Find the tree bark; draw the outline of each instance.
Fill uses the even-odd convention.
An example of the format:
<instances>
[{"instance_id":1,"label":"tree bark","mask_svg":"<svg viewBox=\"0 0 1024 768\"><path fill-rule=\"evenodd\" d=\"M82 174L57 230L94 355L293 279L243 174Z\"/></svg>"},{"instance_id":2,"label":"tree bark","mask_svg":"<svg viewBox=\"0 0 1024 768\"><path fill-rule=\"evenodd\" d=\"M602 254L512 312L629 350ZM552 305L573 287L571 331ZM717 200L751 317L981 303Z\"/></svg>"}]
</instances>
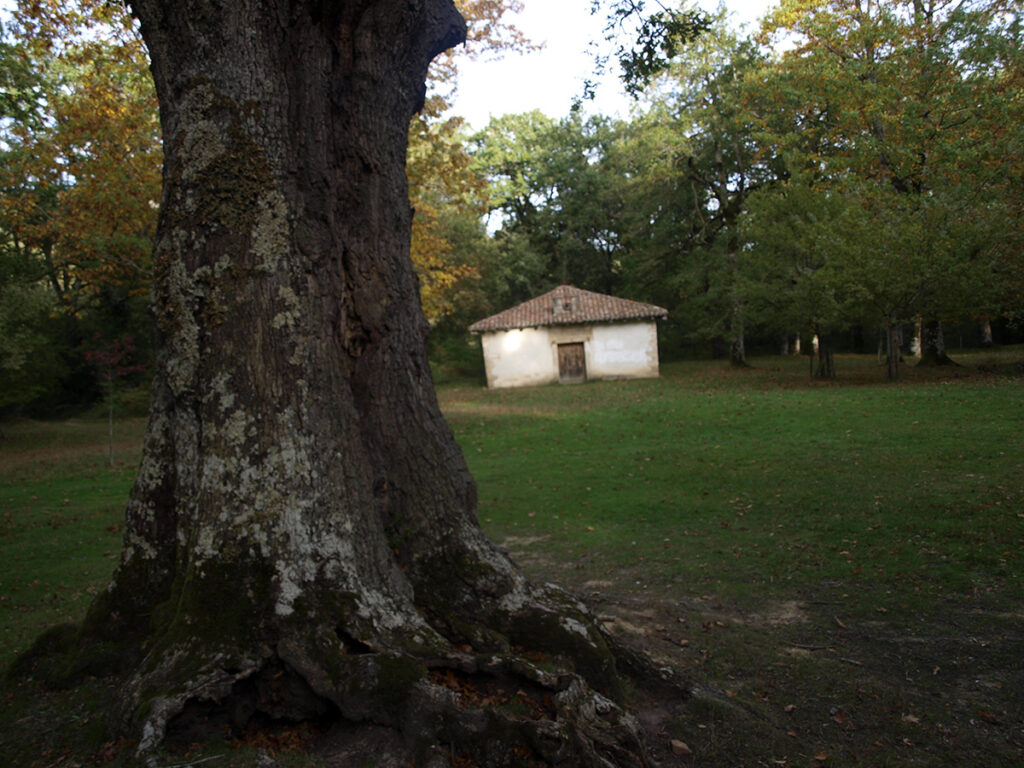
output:
<instances>
[{"instance_id":1,"label":"tree bark","mask_svg":"<svg viewBox=\"0 0 1024 768\"><path fill-rule=\"evenodd\" d=\"M943 330L941 322L937 320L923 320L921 324L921 344L920 359L918 365L927 366L958 365L946 353Z\"/></svg>"},{"instance_id":2,"label":"tree bark","mask_svg":"<svg viewBox=\"0 0 1024 768\"><path fill-rule=\"evenodd\" d=\"M730 331L730 365L734 368L749 368L746 358L744 305L740 297L734 295L731 302ZM739 246L734 237L730 236L727 251L727 258L732 274L735 291L740 280ZM721 155L721 150L718 154L720 163ZM726 188L723 182L722 190Z\"/></svg>"},{"instance_id":3,"label":"tree bark","mask_svg":"<svg viewBox=\"0 0 1024 768\"><path fill-rule=\"evenodd\" d=\"M994 345L993 332L990 318L986 317L980 321L980 344L983 349L991 349Z\"/></svg>"},{"instance_id":4,"label":"tree bark","mask_svg":"<svg viewBox=\"0 0 1024 768\"><path fill-rule=\"evenodd\" d=\"M510 765L515 753L553 765L644 765L637 722L594 689L614 696L618 684L613 656L587 610L557 589L532 585L478 527L475 484L438 407L425 354L426 325L409 256L410 212L404 169L408 120L423 103L426 68L434 55L464 39L464 24L449 0L246 0L132 1L151 54L165 138L164 189L155 252L154 303L159 349L143 459L129 500L123 557L109 589L97 599L75 641L73 669L79 673L116 670L125 677L111 723L149 751L198 713L236 729L271 720L337 719L395 730L403 764L446 765L440 744L458 742L479 765ZM474 709L459 699L480 678L505 680L537 701L552 702L536 719ZM542 671L513 649L541 650L561 663L561 672Z\"/></svg>"},{"instance_id":5,"label":"tree bark","mask_svg":"<svg viewBox=\"0 0 1024 768\"><path fill-rule=\"evenodd\" d=\"M835 370L833 354L831 348L823 334L816 332L814 338L818 341L815 345L815 355L817 362L813 372L813 377L821 379L835 379Z\"/></svg>"},{"instance_id":6,"label":"tree bark","mask_svg":"<svg viewBox=\"0 0 1024 768\"><path fill-rule=\"evenodd\" d=\"M899 364L902 358L900 348L901 343L899 326L895 322L890 322L886 327L886 344L887 378L891 381L896 381L899 377Z\"/></svg>"},{"instance_id":7,"label":"tree bark","mask_svg":"<svg viewBox=\"0 0 1024 768\"><path fill-rule=\"evenodd\" d=\"M730 365L735 368L746 368L750 367L746 359L745 344L745 327L742 302L734 299L730 323L730 340L729 351Z\"/></svg>"}]
</instances>

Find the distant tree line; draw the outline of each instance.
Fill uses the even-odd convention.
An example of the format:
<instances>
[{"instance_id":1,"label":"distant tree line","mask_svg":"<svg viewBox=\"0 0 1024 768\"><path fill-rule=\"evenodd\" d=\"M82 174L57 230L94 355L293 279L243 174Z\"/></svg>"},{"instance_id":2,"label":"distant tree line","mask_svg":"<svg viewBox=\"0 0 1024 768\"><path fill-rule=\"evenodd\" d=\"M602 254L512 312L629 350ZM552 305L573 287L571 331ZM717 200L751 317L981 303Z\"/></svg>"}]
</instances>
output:
<instances>
[{"instance_id":1,"label":"distant tree line","mask_svg":"<svg viewBox=\"0 0 1024 768\"><path fill-rule=\"evenodd\" d=\"M475 136L446 111L457 70L451 58L436 63L426 109L410 127L408 172L414 217L412 253L432 334L430 352L439 372L477 372L480 358L465 329L473 321L563 283L658 304L671 311L662 333L663 356L716 355L744 366L749 349L816 351L818 373L830 376L832 349L877 350L893 378L917 328L922 362L947 363L944 338L975 345L1024 339L1024 52L1018 8L1011 0L782 1L750 36L735 32L723 17L681 16L679 36L624 53L637 108L629 120L582 116L581 109L558 121L537 113L499 116ZM160 129L145 48L123 6L95 0L19 2L0 40L0 411L44 414L88 406L103 398L105 383L89 359L112 344L134 340L134 366L142 371L152 355L148 302L152 240L160 205ZM501 20L516 2L461 2L478 50L524 49L530 45ZM138 371L118 386L144 385L146 373Z\"/></svg>"},{"instance_id":2,"label":"distant tree line","mask_svg":"<svg viewBox=\"0 0 1024 768\"><path fill-rule=\"evenodd\" d=\"M834 2L784 2L764 19L756 36L741 37L720 16L643 89L635 116L626 122L575 116L555 122L538 113L500 117L472 140L474 159L491 183L491 204L497 223L482 271L487 298L501 306L562 281L660 304L671 311L663 354L717 354L743 366L750 343L772 350L794 349L798 339L821 354L819 369L828 376L833 346L880 352L895 378L902 348L909 347L916 327L922 363L945 364L944 327L970 343L1019 340L1024 285L1022 206L1024 115L1020 21L1010 2Z\"/></svg>"},{"instance_id":3,"label":"distant tree line","mask_svg":"<svg viewBox=\"0 0 1024 768\"><path fill-rule=\"evenodd\" d=\"M160 197L160 131L147 54L128 17L116 3L18 3L0 42L0 325L0 409L26 408L35 415L57 414L91 404L103 396L104 380L93 363L94 355L127 339L141 366L152 355L151 332L147 313L152 243ZM130 387L145 376L140 372L121 383Z\"/></svg>"},{"instance_id":4,"label":"distant tree line","mask_svg":"<svg viewBox=\"0 0 1024 768\"><path fill-rule=\"evenodd\" d=\"M18 0L8 17L0 19L0 418L19 413L38 416L59 415L86 409L112 393L112 379L94 362L112 349L132 350L116 383L119 394L132 391L136 413L146 407L148 370L154 353L152 321L148 313L153 242L160 207L162 147L157 102L144 43L126 4L94 0ZM430 74L431 88L422 112L410 125L408 175L415 216L413 252L426 312L435 320L454 312L461 281L475 273L463 245L486 210L486 180L472 168L459 118L445 116L457 74L457 61L450 51L435 61ZM521 8L520 0L457 0L468 23L468 41L460 57L528 48L530 44L503 17Z\"/></svg>"}]
</instances>

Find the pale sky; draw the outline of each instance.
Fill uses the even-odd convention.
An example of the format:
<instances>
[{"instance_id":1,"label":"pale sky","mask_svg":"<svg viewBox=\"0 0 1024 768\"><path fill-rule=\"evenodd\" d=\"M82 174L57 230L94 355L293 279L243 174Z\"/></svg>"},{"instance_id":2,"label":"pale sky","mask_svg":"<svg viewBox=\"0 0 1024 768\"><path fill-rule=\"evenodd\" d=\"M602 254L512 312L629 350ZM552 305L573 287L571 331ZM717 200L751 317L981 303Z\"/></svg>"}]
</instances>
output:
<instances>
[{"instance_id":1,"label":"pale sky","mask_svg":"<svg viewBox=\"0 0 1024 768\"><path fill-rule=\"evenodd\" d=\"M581 93L584 80L591 75L592 60L585 54L590 40L603 40L604 17L590 15L591 0L523 0L523 13L512 17L513 22L535 43L544 43L544 49L520 55L509 55L497 62L460 60L457 97L451 113L466 118L474 130L485 127L491 116L540 110L549 116L557 118L567 115L573 98ZM624 94L615 75L609 75L598 90L595 102L586 111L626 117L631 100ZM724 0L735 25L754 22L773 4L767 0ZM698 5L712 11L718 0L702 0Z\"/></svg>"},{"instance_id":2,"label":"pale sky","mask_svg":"<svg viewBox=\"0 0 1024 768\"><path fill-rule=\"evenodd\" d=\"M573 98L581 94L584 80L591 76L593 61L586 54L590 41L603 39L604 17L590 15L591 0L523 0L524 12L511 18L532 42L544 44L544 49L521 55L508 55L498 61L460 61L458 90L452 113L465 117L474 130L485 127L491 116L540 110L551 117L559 118L568 114ZM587 112L627 117L632 101L622 90L615 74L609 74L598 89L596 101L587 105ZM753 24L773 3L769 0L722 0L730 12L734 25ZM707 10L714 10L720 0L698 0L697 4ZM0 18L14 5L13 0L0 0Z\"/></svg>"}]
</instances>

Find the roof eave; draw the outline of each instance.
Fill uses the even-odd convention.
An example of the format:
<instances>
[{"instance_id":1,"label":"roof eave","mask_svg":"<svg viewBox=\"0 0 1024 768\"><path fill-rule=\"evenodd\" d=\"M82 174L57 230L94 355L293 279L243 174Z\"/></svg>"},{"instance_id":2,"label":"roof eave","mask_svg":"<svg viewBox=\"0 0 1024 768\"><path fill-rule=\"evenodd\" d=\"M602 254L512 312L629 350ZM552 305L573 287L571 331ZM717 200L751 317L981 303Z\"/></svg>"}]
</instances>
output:
<instances>
[{"instance_id":1,"label":"roof eave","mask_svg":"<svg viewBox=\"0 0 1024 768\"><path fill-rule=\"evenodd\" d=\"M548 328L575 325L589 325L610 324L645 321L654 321L667 319L668 311L661 313L642 316L594 319L588 320L584 319L571 322L548 322L529 325L511 324L488 328L475 328L471 326L468 330L474 335L514 330L523 330L527 328Z\"/></svg>"}]
</instances>

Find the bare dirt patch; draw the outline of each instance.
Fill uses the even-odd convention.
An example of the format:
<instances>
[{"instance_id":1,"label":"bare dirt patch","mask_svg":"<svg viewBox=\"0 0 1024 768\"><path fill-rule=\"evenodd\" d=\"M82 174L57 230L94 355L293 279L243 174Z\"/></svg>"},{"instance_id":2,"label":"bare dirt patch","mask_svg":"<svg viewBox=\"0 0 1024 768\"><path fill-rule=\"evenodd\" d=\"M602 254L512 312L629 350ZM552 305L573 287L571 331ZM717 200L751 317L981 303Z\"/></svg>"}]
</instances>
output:
<instances>
[{"instance_id":1,"label":"bare dirt patch","mask_svg":"<svg viewBox=\"0 0 1024 768\"><path fill-rule=\"evenodd\" d=\"M821 593L731 603L713 594L688 594L683 585L649 587L632 572L594 573L534 552L520 541L505 542L533 577L560 583L587 603L613 637L681 677L685 688L677 696L665 690L635 692L634 708L646 730L654 759L664 766L939 766L983 768L1024 764L1024 618L1015 612L988 610L976 600L948 600L931 610L862 614L848 608L838 585L823 585Z\"/></svg>"},{"instance_id":2,"label":"bare dirt patch","mask_svg":"<svg viewBox=\"0 0 1024 768\"><path fill-rule=\"evenodd\" d=\"M861 622L854 618L838 618L833 606L795 600L761 603L754 609L721 603L712 596L683 599L605 587L597 597L587 582L587 599L612 634L683 675L690 692L673 702L638 693L637 707L656 756L667 765L987 766L1024 764L1024 672L1018 660L1024 647L1024 621L950 607L946 614L915 618L909 629L897 616L888 622ZM673 741L687 744L688 755L672 752Z\"/></svg>"}]
</instances>

